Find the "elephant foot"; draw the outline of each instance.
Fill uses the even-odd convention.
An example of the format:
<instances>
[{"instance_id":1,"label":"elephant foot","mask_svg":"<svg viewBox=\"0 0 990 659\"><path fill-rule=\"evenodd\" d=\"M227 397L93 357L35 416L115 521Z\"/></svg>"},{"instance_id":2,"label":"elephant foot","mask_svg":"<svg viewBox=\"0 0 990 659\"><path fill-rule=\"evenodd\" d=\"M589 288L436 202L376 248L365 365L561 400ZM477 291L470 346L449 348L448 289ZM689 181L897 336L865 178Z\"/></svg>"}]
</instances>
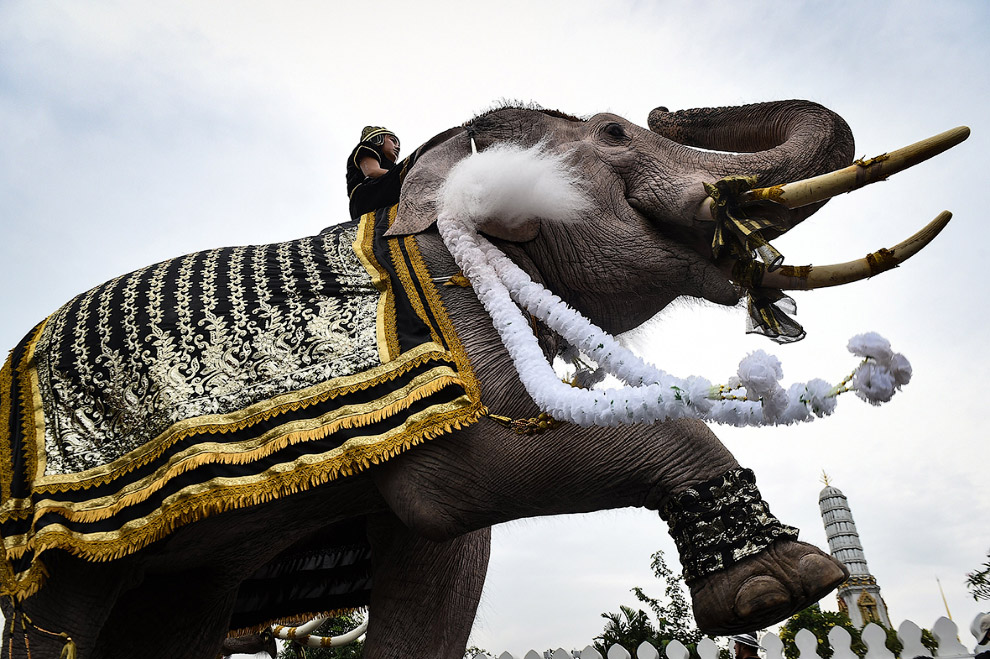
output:
<instances>
[{"instance_id":1,"label":"elephant foot","mask_svg":"<svg viewBox=\"0 0 990 659\"><path fill-rule=\"evenodd\" d=\"M848 578L849 572L842 563L812 545L788 539L779 539L762 552L697 580L690 584L694 614L698 629L708 635L722 635L749 632L770 626L815 603Z\"/></svg>"}]
</instances>

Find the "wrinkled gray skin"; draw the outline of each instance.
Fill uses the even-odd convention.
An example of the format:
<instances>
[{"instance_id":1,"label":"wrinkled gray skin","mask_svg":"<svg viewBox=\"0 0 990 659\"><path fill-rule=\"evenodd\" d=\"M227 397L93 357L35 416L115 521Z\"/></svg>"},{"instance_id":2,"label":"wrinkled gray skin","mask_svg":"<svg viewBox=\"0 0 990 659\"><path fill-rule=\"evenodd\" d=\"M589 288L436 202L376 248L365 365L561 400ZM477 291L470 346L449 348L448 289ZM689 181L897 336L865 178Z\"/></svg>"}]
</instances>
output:
<instances>
[{"instance_id":1,"label":"wrinkled gray skin","mask_svg":"<svg viewBox=\"0 0 990 659\"><path fill-rule=\"evenodd\" d=\"M462 657L485 578L492 524L528 517L638 506L656 510L672 495L737 466L737 462L704 423L688 420L618 428L580 428L569 424L542 436L519 436L485 419L470 427L422 445L362 473L273 503L219 515L183 528L145 551L110 563L92 564L57 551L46 554L51 576L45 588L25 603L26 610L39 627L67 632L76 640L80 659L149 657L213 659L220 649L239 582L278 553L326 524L360 515L367 516L374 555L374 586L365 657ZM614 333L632 329L684 294L731 306L741 297L710 255L711 228L691 219L704 194L701 183L734 174L759 175L761 186L789 182L849 164L854 150L851 133L840 117L813 103L792 101L735 108L650 113L650 131L608 113L577 122L529 110L503 109L472 121L479 150L506 139L529 145L547 137L554 148L571 150L594 205L576 224L533 222L515 230L492 223L484 227L519 265L605 329ZM772 624L823 596L845 577L841 568L816 549L801 543L780 540L764 552L690 585L699 628L712 633L747 631ZM441 294L482 386L483 403L498 414L526 418L537 414L489 320L471 289L442 286ZM465 131L449 131L412 169L403 188L398 231L421 232L435 217L435 191L450 167L470 152ZM432 228L416 236L434 277L459 271ZM32 657L57 656L62 643L31 635ZM812 207L787 218L794 225L813 211ZM14 655L26 656L17 633Z\"/></svg>"}]
</instances>

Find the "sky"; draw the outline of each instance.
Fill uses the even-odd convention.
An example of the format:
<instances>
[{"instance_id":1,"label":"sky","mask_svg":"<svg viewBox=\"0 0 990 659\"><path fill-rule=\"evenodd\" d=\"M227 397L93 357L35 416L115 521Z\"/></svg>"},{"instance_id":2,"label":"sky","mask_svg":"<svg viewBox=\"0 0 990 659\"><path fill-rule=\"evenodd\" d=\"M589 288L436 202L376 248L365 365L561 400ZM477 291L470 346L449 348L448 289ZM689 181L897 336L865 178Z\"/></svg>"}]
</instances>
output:
<instances>
[{"instance_id":1,"label":"sky","mask_svg":"<svg viewBox=\"0 0 990 659\"><path fill-rule=\"evenodd\" d=\"M973 601L964 588L965 574L982 564L990 547L990 452L983 423L990 369L985 274L990 236L980 196L986 192L990 94L990 4L983 2L669 2L568 0L564 2L233 2L2 0L0 15L0 343L11 348L32 326L79 292L148 263L206 248L291 240L347 218L343 165L364 124L385 125L400 135L405 152L504 98L530 101L578 115L611 111L643 126L652 107L679 109L797 98L819 101L844 117L856 136L856 156L875 156L962 124L974 131L966 143L889 181L839 198L775 244L791 264L842 262L894 245L948 208L955 218L931 246L898 269L850 286L794 295L807 339L785 347L746 334L743 311L679 302L625 340L667 372L725 381L745 354L762 348L782 359L785 384L820 377L837 383L856 365L844 345L855 333L878 331L912 362L915 379L886 406L874 407L846 394L832 417L797 427L758 429L713 428L743 465L753 468L771 510L810 543L827 546L817 504L823 471L849 499L871 569L896 625L908 618L927 628L946 612L938 585L968 647L970 620L990 603ZM601 613L636 603L631 587L663 593L649 569L650 554L661 548L676 567L676 551L656 513L629 509L515 522L495 528L488 580L470 642L492 652L584 648L604 627Z\"/></svg>"}]
</instances>

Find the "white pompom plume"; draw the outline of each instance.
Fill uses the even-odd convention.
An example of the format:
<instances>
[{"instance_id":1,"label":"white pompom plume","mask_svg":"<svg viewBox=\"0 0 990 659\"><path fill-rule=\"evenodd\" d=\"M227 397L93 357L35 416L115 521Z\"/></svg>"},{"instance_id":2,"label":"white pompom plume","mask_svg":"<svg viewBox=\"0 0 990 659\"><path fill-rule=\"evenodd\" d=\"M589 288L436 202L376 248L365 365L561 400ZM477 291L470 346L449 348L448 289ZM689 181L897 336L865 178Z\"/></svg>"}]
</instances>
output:
<instances>
[{"instance_id":1,"label":"white pompom plume","mask_svg":"<svg viewBox=\"0 0 990 659\"><path fill-rule=\"evenodd\" d=\"M456 218L468 226L477 227L487 221L496 220L508 226L518 225L527 220L536 219L555 221L572 221L589 206L589 201L581 186L579 178L568 164L566 154L552 152L547 143L541 142L529 148L510 143L498 144L464 159L452 168L440 192L439 215Z\"/></svg>"},{"instance_id":2,"label":"white pompom plume","mask_svg":"<svg viewBox=\"0 0 990 659\"><path fill-rule=\"evenodd\" d=\"M864 358L864 362L857 368L852 380L852 386L857 396L875 405L888 401L900 387L910 381L912 373L910 364L903 354L893 352L888 341L873 331L852 337L847 345L849 351Z\"/></svg>"}]
</instances>

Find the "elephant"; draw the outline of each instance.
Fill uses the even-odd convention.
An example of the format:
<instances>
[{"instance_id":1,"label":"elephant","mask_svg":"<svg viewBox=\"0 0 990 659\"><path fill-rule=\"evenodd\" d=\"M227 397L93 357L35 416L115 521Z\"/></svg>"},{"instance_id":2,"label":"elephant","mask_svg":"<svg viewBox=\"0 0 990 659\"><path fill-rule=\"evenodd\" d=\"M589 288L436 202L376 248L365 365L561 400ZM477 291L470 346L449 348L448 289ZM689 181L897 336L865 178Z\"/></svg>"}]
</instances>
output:
<instances>
[{"instance_id":1,"label":"elephant","mask_svg":"<svg viewBox=\"0 0 990 659\"><path fill-rule=\"evenodd\" d=\"M651 111L648 130L608 112L584 118L534 107L498 107L436 136L407 158L398 206L365 214L343 239L330 229L307 241L175 258L82 296L34 330L10 355L0 399L14 418L28 418L33 402L46 409L36 425L11 423L4 451L3 581L4 649L16 656L55 656L71 637L78 658L216 657L230 629L263 628L279 614L290 620L367 605L371 613L364 653L369 657L462 657L485 580L492 525L522 518L636 506L656 511L668 524L681 552L698 626L704 633L726 634L766 627L817 601L848 577L845 567L772 517L750 471L742 468L704 421L688 417L607 427L555 421L542 412L528 392L485 309L436 228L438 196L452 168L476 150L482 154L504 142L541 149L564 158L584 201L569 222L554 222L523 209L516 223L489 216L477 227L523 271L610 334L637 328L680 296L735 306L748 291L733 268L741 252L713 254L714 223L697 218L715 190L713 182L756 176L763 190L851 165L853 134L841 116L814 102L793 100L720 108ZM369 371L384 374L340 390L355 421L338 423L332 395L294 398L296 390L321 391L326 378L350 384L357 375L330 372L296 384L326 354L356 350L338 331L343 327L389 355ZM301 266L317 243L354 269L402 285L362 288L350 274L334 279L335 290L372 295L361 314L305 287L329 286L320 270ZM758 199L749 204L771 219L758 234L767 242L812 215L824 199L792 209ZM290 374L273 355L300 336L304 325L324 337ZM252 263L259 279L284 274L280 299L257 282L237 288L262 298L248 309L242 295L223 297ZM562 339L532 316L527 329L549 359L566 349ZM268 356L251 362L244 347L249 333L256 353L266 338L252 329L260 317L289 329L265 344ZM137 329L135 319L192 327L178 338ZM36 430L48 451L44 474L26 444ZM375 389L393 381L416 394L397 402ZM148 360L143 374L127 387L115 385L140 358ZM95 373L86 388L72 389L62 371ZM265 377L248 392L238 379L246 364ZM196 353L195 363L181 367L162 356L181 349ZM395 438L383 452L371 453L368 431ZM360 412L372 393L385 403L373 414ZM83 433L106 427L101 441L83 446ZM272 616L240 615L254 599ZM67 434L55 441L50 417L63 419ZM326 578L328 561L347 569L345 578ZM352 244L374 245L359 259L348 252ZM317 455L339 460L331 471L316 465ZM399 430L378 427L401 412ZM316 581L292 581L291 565ZM427 409L443 422L422 427ZM108 393L96 404L86 397L102 387ZM319 408L316 420L293 416ZM185 404L185 417L163 418ZM54 402L37 392L50 383ZM115 527L111 515L130 515ZM151 439L137 430L155 426ZM401 361L403 370L381 371Z\"/></svg>"}]
</instances>

